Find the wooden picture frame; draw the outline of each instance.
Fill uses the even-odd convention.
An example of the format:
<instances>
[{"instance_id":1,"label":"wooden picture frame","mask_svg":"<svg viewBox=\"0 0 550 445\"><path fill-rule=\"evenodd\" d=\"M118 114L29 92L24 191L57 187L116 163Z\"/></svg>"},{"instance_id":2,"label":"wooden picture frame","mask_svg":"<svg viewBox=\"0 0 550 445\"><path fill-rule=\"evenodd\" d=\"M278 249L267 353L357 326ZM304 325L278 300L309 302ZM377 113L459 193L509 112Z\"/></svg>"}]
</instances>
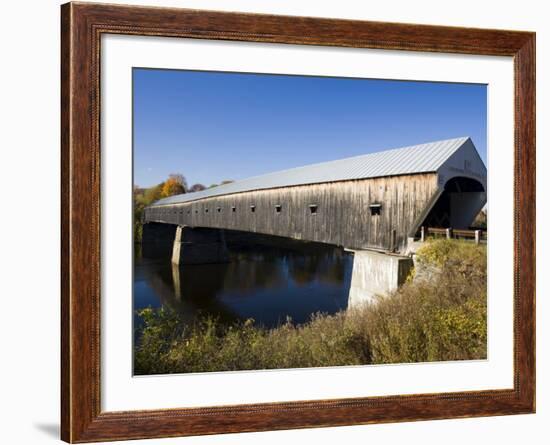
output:
<instances>
[{"instance_id":1,"label":"wooden picture frame","mask_svg":"<svg viewBox=\"0 0 550 445\"><path fill-rule=\"evenodd\" d=\"M61 234L61 331L61 437L68 442L84 442L330 426L527 413L535 412L535 33L524 32L280 16L84 3L69 3L61 6L61 142L62 150L61 171ZM104 33L312 45L506 56L514 57L515 81L514 275L514 389L324 400L125 412L102 412L100 401L100 180L100 38Z\"/></svg>"}]
</instances>

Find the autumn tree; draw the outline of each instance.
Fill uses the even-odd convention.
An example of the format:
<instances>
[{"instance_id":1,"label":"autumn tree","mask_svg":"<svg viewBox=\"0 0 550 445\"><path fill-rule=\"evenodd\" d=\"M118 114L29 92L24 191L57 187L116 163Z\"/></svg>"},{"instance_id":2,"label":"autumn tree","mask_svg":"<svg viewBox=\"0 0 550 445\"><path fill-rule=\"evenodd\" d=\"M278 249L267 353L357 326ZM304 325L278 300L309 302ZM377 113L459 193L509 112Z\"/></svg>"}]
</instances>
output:
<instances>
[{"instance_id":1,"label":"autumn tree","mask_svg":"<svg viewBox=\"0 0 550 445\"><path fill-rule=\"evenodd\" d=\"M188 188L187 182L185 177L182 174L178 173L173 173L169 175L169 179L173 180L178 184L179 184L183 187L184 191L183 193L187 192Z\"/></svg>"},{"instance_id":2,"label":"autumn tree","mask_svg":"<svg viewBox=\"0 0 550 445\"><path fill-rule=\"evenodd\" d=\"M187 188L186 180L183 175L179 174L171 174L167 180L163 184L161 193L162 197L166 197L185 193Z\"/></svg>"}]
</instances>

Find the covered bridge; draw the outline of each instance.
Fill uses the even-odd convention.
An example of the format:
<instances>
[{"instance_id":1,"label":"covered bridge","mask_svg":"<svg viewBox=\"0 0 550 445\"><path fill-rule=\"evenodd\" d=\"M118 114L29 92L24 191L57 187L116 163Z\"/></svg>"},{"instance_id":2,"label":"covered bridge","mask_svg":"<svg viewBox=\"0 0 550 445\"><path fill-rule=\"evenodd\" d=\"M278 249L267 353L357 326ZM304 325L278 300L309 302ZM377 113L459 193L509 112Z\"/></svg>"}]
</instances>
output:
<instances>
[{"instance_id":1,"label":"covered bridge","mask_svg":"<svg viewBox=\"0 0 550 445\"><path fill-rule=\"evenodd\" d=\"M239 230L330 244L356 250L371 250L404 253L410 239L414 237L421 226L467 229L486 202L486 168L470 138L463 137L384 151L280 171L219 186L202 191L174 196L157 201L144 210L144 238L157 223L182 227Z\"/></svg>"}]
</instances>

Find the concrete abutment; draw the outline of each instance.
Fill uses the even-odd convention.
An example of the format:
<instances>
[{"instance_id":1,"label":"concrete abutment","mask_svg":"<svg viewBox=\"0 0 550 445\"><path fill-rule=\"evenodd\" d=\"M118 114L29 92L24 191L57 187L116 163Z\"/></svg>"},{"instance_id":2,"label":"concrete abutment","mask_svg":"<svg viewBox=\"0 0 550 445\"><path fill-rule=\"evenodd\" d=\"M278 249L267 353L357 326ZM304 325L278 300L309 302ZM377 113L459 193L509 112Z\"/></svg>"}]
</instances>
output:
<instances>
[{"instance_id":1,"label":"concrete abutment","mask_svg":"<svg viewBox=\"0 0 550 445\"><path fill-rule=\"evenodd\" d=\"M411 257L395 255L365 250L354 250L346 249L354 254L353 268L348 303L348 309L360 307L362 305L375 302L376 295L384 295L395 290L406 281L408 275L414 265Z\"/></svg>"}]
</instances>

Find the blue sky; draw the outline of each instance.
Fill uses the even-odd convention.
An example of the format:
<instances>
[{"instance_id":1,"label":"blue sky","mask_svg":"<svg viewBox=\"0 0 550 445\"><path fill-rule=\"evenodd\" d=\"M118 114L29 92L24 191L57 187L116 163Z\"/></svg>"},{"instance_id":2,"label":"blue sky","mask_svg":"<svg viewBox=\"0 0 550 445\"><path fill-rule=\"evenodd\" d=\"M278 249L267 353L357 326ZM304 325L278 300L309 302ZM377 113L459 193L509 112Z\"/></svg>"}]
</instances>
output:
<instances>
[{"instance_id":1,"label":"blue sky","mask_svg":"<svg viewBox=\"0 0 550 445\"><path fill-rule=\"evenodd\" d=\"M385 149L462 136L470 136L486 164L487 100L486 85L296 76L141 69L133 69L134 111L134 183L146 187L162 182L170 173L182 173L190 184L201 183L207 186L228 179L235 180L270 172L308 164L364 154Z\"/></svg>"}]
</instances>

